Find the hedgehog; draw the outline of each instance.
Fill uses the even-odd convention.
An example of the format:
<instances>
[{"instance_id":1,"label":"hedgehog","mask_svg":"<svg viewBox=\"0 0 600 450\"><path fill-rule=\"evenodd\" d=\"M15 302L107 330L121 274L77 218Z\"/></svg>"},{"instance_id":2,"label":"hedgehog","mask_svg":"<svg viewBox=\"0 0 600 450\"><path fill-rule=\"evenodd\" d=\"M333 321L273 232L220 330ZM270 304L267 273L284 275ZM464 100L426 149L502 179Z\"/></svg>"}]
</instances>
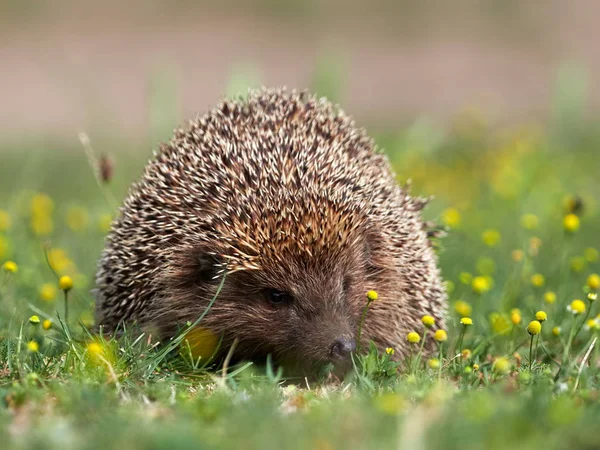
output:
<instances>
[{"instance_id":1,"label":"hedgehog","mask_svg":"<svg viewBox=\"0 0 600 450\"><path fill-rule=\"evenodd\" d=\"M159 145L140 180L132 186L107 237L96 276L96 320L104 330L116 330L122 324L134 324L165 341L176 335L182 328L202 316L201 329L219 338L221 350L240 360L263 361L269 356L283 367L295 367L307 373L325 365L344 366L358 347L367 349L371 342L379 349L393 348L397 359L408 354L407 332L422 329L421 316L432 315L438 327L443 327L447 300L427 226L420 213L428 200L411 196L406 186L400 186L385 154L338 106L305 91L262 88L236 100L223 100L216 108L175 131L169 143ZM368 290L379 293L366 315L359 344L355 341Z\"/></svg>"}]
</instances>

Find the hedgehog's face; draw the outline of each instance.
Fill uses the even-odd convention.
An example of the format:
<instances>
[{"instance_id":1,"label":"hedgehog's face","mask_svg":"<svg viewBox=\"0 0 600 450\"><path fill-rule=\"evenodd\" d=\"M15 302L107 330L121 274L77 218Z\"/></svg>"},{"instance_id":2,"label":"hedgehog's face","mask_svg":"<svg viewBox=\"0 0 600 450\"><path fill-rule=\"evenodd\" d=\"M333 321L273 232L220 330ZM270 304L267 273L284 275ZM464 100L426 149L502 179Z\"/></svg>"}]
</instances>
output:
<instances>
[{"instance_id":1,"label":"hedgehog's face","mask_svg":"<svg viewBox=\"0 0 600 450\"><path fill-rule=\"evenodd\" d=\"M360 317L366 301L365 294L367 290L376 288L370 280L369 256L365 254L366 244L358 243L353 247L345 248L343 252L321 258L314 255L282 254L275 260L263 261L259 270L241 270L227 275L221 290L204 323L216 332L224 336L224 347L236 340L236 354L241 358L259 360L271 354L279 364L304 372L313 372L317 367L332 363L339 368L350 368L351 354L356 348L356 339ZM196 278L197 297L204 297L206 301L215 291L219 281L212 270L200 273L200 279ZM203 266L211 267L210 259L205 256L195 259L202 262ZM194 313L197 317L205 305L204 301Z\"/></svg>"}]
</instances>

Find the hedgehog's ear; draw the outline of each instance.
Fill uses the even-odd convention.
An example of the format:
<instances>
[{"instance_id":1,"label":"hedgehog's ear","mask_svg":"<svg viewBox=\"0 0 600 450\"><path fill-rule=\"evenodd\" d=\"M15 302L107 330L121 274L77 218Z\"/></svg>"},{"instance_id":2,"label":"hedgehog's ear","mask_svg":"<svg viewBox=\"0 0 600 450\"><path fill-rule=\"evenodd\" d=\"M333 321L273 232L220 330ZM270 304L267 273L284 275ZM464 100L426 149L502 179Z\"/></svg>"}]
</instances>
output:
<instances>
[{"instance_id":1,"label":"hedgehog's ear","mask_svg":"<svg viewBox=\"0 0 600 450\"><path fill-rule=\"evenodd\" d=\"M201 284L218 283L220 276L223 272L224 264L220 257L214 252L202 247L195 247L191 248L179 249L178 253L173 255L172 263L171 282L180 287L197 285Z\"/></svg>"},{"instance_id":2,"label":"hedgehog's ear","mask_svg":"<svg viewBox=\"0 0 600 450\"><path fill-rule=\"evenodd\" d=\"M202 282L210 282L216 279L222 271L222 261L213 253L200 252L195 255L196 265L194 273L195 279Z\"/></svg>"}]
</instances>

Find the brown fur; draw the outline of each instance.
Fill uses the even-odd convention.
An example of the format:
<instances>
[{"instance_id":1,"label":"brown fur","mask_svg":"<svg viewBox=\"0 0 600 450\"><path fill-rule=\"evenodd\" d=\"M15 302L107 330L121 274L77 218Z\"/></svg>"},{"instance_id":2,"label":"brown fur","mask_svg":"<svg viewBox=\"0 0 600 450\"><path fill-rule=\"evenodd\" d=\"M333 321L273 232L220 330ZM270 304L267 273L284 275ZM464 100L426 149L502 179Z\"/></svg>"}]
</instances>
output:
<instances>
[{"instance_id":1,"label":"brown fur","mask_svg":"<svg viewBox=\"0 0 600 450\"><path fill-rule=\"evenodd\" d=\"M108 237L97 275L97 322L111 330L121 322L137 321L142 327L157 330L162 337L170 337L179 326L198 317L215 294L222 274L227 273L223 289L201 325L224 337L225 348L237 337L237 356L253 359L272 353L279 361L291 364L303 361L318 363L329 359L331 342L339 336L355 337L367 290L374 289L380 294L367 316L362 345L372 340L381 348L394 347L397 357L407 353L406 333L421 329L420 316L430 313L443 325L446 297L420 211L426 202L413 198L397 184L387 158L374 148L373 142L348 116L325 100L286 90L264 90L251 93L248 100L225 103L176 132L170 143L162 146L146 169L141 181L133 186ZM265 288L290 292L293 302L282 307L265 301Z\"/></svg>"}]
</instances>

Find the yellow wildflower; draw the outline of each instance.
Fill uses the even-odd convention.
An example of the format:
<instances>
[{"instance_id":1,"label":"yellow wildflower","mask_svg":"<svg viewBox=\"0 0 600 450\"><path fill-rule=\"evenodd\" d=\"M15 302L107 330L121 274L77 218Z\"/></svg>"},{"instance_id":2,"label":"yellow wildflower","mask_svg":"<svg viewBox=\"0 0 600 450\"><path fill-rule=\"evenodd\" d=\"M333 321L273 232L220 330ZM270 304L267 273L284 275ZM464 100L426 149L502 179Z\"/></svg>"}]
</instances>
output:
<instances>
[{"instance_id":1,"label":"yellow wildflower","mask_svg":"<svg viewBox=\"0 0 600 450\"><path fill-rule=\"evenodd\" d=\"M479 369L479 365L477 364L473 364L472 367L474 371L480 370Z\"/></svg>"},{"instance_id":2,"label":"yellow wildflower","mask_svg":"<svg viewBox=\"0 0 600 450\"><path fill-rule=\"evenodd\" d=\"M588 319L585 326L587 330L594 330L599 328L598 321L595 319Z\"/></svg>"},{"instance_id":3,"label":"yellow wildflower","mask_svg":"<svg viewBox=\"0 0 600 450\"><path fill-rule=\"evenodd\" d=\"M50 283L45 283L40 287L39 291L39 295L42 300L49 302L53 301L56 297L57 293L57 290L54 284Z\"/></svg>"},{"instance_id":4,"label":"yellow wildflower","mask_svg":"<svg viewBox=\"0 0 600 450\"><path fill-rule=\"evenodd\" d=\"M594 274L589 275L587 279L587 284L590 289L597 290L600 288L600 275L594 273Z\"/></svg>"},{"instance_id":5,"label":"yellow wildflower","mask_svg":"<svg viewBox=\"0 0 600 450\"><path fill-rule=\"evenodd\" d=\"M442 214L442 222L450 228L457 228L461 224L462 218L460 212L455 208L449 208L444 210Z\"/></svg>"},{"instance_id":6,"label":"yellow wildflower","mask_svg":"<svg viewBox=\"0 0 600 450\"><path fill-rule=\"evenodd\" d=\"M183 352L187 355L187 348L188 344L192 355L196 359L202 358L201 359L205 360L213 356L219 344L219 337L211 331L202 327L197 327L192 329L186 334Z\"/></svg>"},{"instance_id":7,"label":"yellow wildflower","mask_svg":"<svg viewBox=\"0 0 600 450\"><path fill-rule=\"evenodd\" d=\"M537 311L535 315L536 320L540 322L543 322L547 320L547 316L546 312L542 311Z\"/></svg>"},{"instance_id":8,"label":"yellow wildflower","mask_svg":"<svg viewBox=\"0 0 600 450\"><path fill-rule=\"evenodd\" d=\"M472 311L472 308L470 304L464 301L460 300L459 300L454 303L454 305L455 311L462 317L466 317L471 315Z\"/></svg>"},{"instance_id":9,"label":"yellow wildflower","mask_svg":"<svg viewBox=\"0 0 600 450\"><path fill-rule=\"evenodd\" d=\"M461 324L465 326L469 326L473 325L473 322L471 318L469 317L463 317L462 319L461 317L460 324Z\"/></svg>"},{"instance_id":10,"label":"yellow wildflower","mask_svg":"<svg viewBox=\"0 0 600 450\"><path fill-rule=\"evenodd\" d=\"M9 242L7 238L0 234L0 260L4 259L8 255L9 251Z\"/></svg>"},{"instance_id":11,"label":"yellow wildflower","mask_svg":"<svg viewBox=\"0 0 600 450\"><path fill-rule=\"evenodd\" d=\"M581 272L585 267L585 259L581 256L577 256L570 259L570 267L573 272Z\"/></svg>"},{"instance_id":12,"label":"yellow wildflower","mask_svg":"<svg viewBox=\"0 0 600 450\"><path fill-rule=\"evenodd\" d=\"M551 291L547 291L544 295L544 301L549 304L551 304L555 303L556 299L556 295L555 293Z\"/></svg>"},{"instance_id":13,"label":"yellow wildflower","mask_svg":"<svg viewBox=\"0 0 600 450\"><path fill-rule=\"evenodd\" d=\"M524 257L524 253L523 251L519 249L516 249L512 251L512 258L514 262L520 262L522 261Z\"/></svg>"},{"instance_id":14,"label":"yellow wildflower","mask_svg":"<svg viewBox=\"0 0 600 450\"><path fill-rule=\"evenodd\" d=\"M430 328L435 324L435 320L432 316L428 315L426 315L422 317L422 323L426 326L424 327Z\"/></svg>"},{"instance_id":15,"label":"yellow wildflower","mask_svg":"<svg viewBox=\"0 0 600 450\"><path fill-rule=\"evenodd\" d=\"M439 359L435 358L434 358L427 360L427 364L429 368L434 370L439 368L440 367L440 363Z\"/></svg>"},{"instance_id":16,"label":"yellow wildflower","mask_svg":"<svg viewBox=\"0 0 600 450\"><path fill-rule=\"evenodd\" d=\"M577 231L580 227L580 220L578 216L572 213L570 213L565 216L563 220L563 226L566 232L573 233Z\"/></svg>"},{"instance_id":17,"label":"yellow wildflower","mask_svg":"<svg viewBox=\"0 0 600 450\"><path fill-rule=\"evenodd\" d=\"M462 284L471 284L472 278L473 278L471 274L467 272L461 272L459 276L459 280L460 280Z\"/></svg>"},{"instance_id":18,"label":"yellow wildflower","mask_svg":"<svg viewBox=\"0 0 600 450\"><path fill-rule=\"evenodd\" d=\"M506 374L510 372L511 370L511 364L508 358L502 357L503 358L499 358L494 362L493 367L494 371L499 373L500 374Z\"/></svg>"},{"instance_id":19,"label":"yellow wildflower","mask_svg":"<svg viewBox=\"0 0 600 450\"><path fill-rule=\"evenodd\" d=\"M587 297L590 302L593 302L597 300L598 294L595 292L592 292L588 293Z\"/></svg>"},{"instance_id":20,"label":"yellow wildflower","mask_svg":"<svg viewBox=\"0 0 600 450\"><path fill-rule=\"evenodd\" d=\"M542 326L540 322L536 320L532 320L527 327L527 330L530 335L537 335L541 332Z\"/></svg>"},{"instance_id":21,"label":"yellow wildflower","mask_svg":"<svg viewBox=\"0 0 600 450\"><path fill-rule=\"evenodd\" d=\"M54 229L54 225L53 221L51 217L46 215L33 215L30 224L32 232L37 236L44 236L48 235L52 233Z\"/></svg>"},{"instance_id":22,"label":"yellow wildflower","mask_svg":"<svg viewBox=\"0 0 600 450\"><path fill-rule=\"evenodd\" d=\"M393 348L389 347L385 349L386 354L392 356L390 355L394 355L395 351Z\"/></svg>"},{"instance_id":23,"label":"yellow wildflower","mask_svg":"<svg viewBox=\"0 0 600 450\"><path fill-rule=\"evenodd\" d=\"M407 338L408 342L415 344L420 342L420 338L419 334L413 331L407 334Z\"/></svg>"},{"instance_id":24,"label":"yellow wildflower","mask_svg":"<svg viewBox=\"0 0 600 450\"><path fill-rule=\"evenodd\" d=\"M521 313L518 310L516 311L511 312L510 318L513 325L518 325L521 323L522 319Z\"/></svg>"},{"instance_id":25,"label":"yellow wildflower","mask_svg":"<svg viewBox=\"0 0 600 450\"><path fill-rule=\"evenodd\" d=\"M581 300L580 299L576 299L571 302L571 304L566 308L575 315L582 314L586 311L586 307L585 303Z\"/></svg>"},{"instance_id":26,"label":"yellow wildflower","mask_svg":"<svg viewBox=\"0 0 600 450\"><path fill-rule=\"evenodd\" d=\"M486 293L490 290L492 286L492 282L490 277L484 276L478 276L473 279L472 284L472 288L475 293L480 294Z\"/></svg>"},{"instance_id":27,"label":"yellow wildflower","mask_svg":"<svg viewBox=\"0 0 600 450\"><path fill-rule=\"evenodd\" d=\"M526 214L521 217L521 223L522 227L528 230L532 230L537 228L539 224L539 220L537 216L533 214Z\"/></svg>"},{"instance_id":28,"label":"yellow wildflower","mask_svg":"<svg viewBox=\"0 0 600 450\"><path fill-rule=\"evenodd\" d=\"M584 256L588 263L589 262L597 262L599 258L599 253L597 249L593 248L589 247L591 248L586 248L584 251Z\"/></svg>"},{"instance_id":29,"label":"yellow wildflower","mask_svg":"<svg viewBox=\"0 0 600 450\"><path fill-rule=\"evenodd\" d=\"M47 319L42 322L42 328L47 331L48 329L49 331L52 327L52 321L48 319Z\"/></svg>"},{"instance_id":30,"label":"yellow wildflower","mask_svg":"<svg viewBox=\"0 0 600 450\"><path fill-rule=\"evenodd\" d=\"M53 211L54 207L54 203L52 199L47 195L43 193L37 193L31 200L31 213L34 215L50 215Z\"/></svg>"},{"instance_id":31,"label":"yellow wildflower","mask_svg":"<svg viewBox=\"0 0 600 450\"><path fill-rule=\"evenodd\" d=\"M490 247L494 247L499 243L501 236L499 232L497 230L493 229L487 229L489 230L485 230L482 234L482 239L485 244Z\"/></svg>"},{"instance_id":32,"label":"yellow wildflower","mask_svg":"<svg viewBox=\"0 0 600 450\"><path fill-rule=\"evenodd\" d=\"M18 270L18 265L13 261L6 261L2 266L4 271L10 273L16 273Z\"/></svg>"},{"instance_id":33,"label":"yellow wildflower","mask_svg":"<svg viewBox=\"0 0 600 450\"><path fill-rule=\"evenodd\" d=\"M68 291L72 289L73 287L73 281L71 277L67 276L61 276L59 280L59 288L63 291Z\"/></svg>"},{"instance_id":34,"label":"yellow wildflower","mask_svg":"<svg viewBox=\"0 0 600 450\"><path fill-rule=\"evenodd\" d=\"M366 295L367 297L368 302L372 302L377 300L378 298L378 293L374 290L369 290Z\"/></svg>"},{"instance_id":35,"label":"yellow wildflower","mask_svg":"<svg viewBox=\"0 0 600 450\"><path fill-rule=\"evenodd\" d=\"M439 330L437 330L434 334L434 339L439 342L444 342L446 341L448 337L446 331L441 329Z\"/></svg>"},{"instance_id":36,"label":"yellow wildflower","mask_svg":"<svg viewBox=\"0 0 600 450\"><path fill-rule=\"evenodd\" d=\"M28 318L30 324L35 326L40 324L40 319L37 315L33 315Z\"/></svg>"},{"instance_id":37,"label":"yellow wildflower","mask_svg":"<svg viewBox=\"0 0 600 450\"><path fill-rule=\"evenodd\" d=\"M531 276L531 282L534 287L539 287L537 288L544 286L545 282L545 277L541 274L537 273Z\"/></svg>"},{"instance_id":38,"label":"yellow wildflower","mask_svg":"<svg viewBox=\"0 0 600 450\"><path fill-rule=\"evenodd\" d=\"M472 355L472 353L470 349L463 349L461 353L461 357L466 360L470 359Z\"/></svg>"},{"instance_id":39,"label":"yellow wildflower","mask_svg":"<svg viewBox=\"0 0 600 450\"><path fill-rule=\"evenodd\" d=\"M39 345L37 341L32 340L27 343L27 350L32 353L37 353L39 350Z\"/></svg>"},{"instance_id":40,"label":"yellow wildflower","mask_svg":"<svg viewBox=\"0 0 600 450\"><path fill-rule=\"evenodd\" d=\"M556 326L552 328L552 334L557 337L561 334L561 328L557 326Z\"/></svg>"},{"instance_id":41,"label":"yellow wildflower","mask_svg":"<svg viewBox=\"0 0 600 450\"><path fill-rule=\"evenodd\" d=\"M483 257L478 259L476 266L477 270L483 275L490 275L494 273L496 269L496 265L493 259L488 257Z\"/></svg>"}]
</instances>

